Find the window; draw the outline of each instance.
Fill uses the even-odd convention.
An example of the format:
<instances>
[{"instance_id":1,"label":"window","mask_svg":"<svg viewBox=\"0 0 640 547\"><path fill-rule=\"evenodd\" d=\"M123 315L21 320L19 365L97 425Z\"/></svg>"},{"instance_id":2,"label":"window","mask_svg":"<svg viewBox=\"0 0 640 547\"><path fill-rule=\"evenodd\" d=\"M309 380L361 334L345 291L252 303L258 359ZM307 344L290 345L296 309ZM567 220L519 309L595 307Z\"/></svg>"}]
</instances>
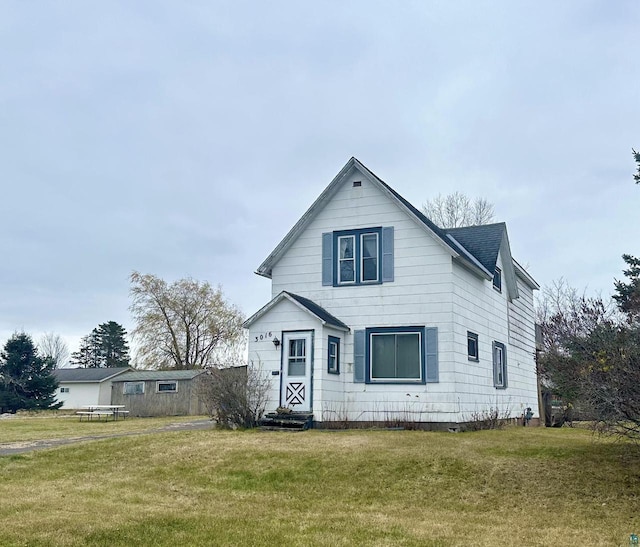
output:
<instances>
[{"instance_id":1,"label":"window","mask_svg":"<svg viewBox=\"0 0 640 547\"><path fill-rule=\"evenodd\" d=\"M420 327L410 327L400 328L377 328L367 329L367 341L368 381L373 382L387 382L424 383L424 329Z\"/></svg>"},{"instance_id":2,"label":"window","mask_svg":"<svg viewBox=\"0 0 640 547\"><path fill-rule=\"evenodd\" d=\"M501 272L500 268L496 267L494 272L493 283L493 287L499 292L501 292L501 287L502 283L501 276Z\"/></svg>"},{"instance_id":3,"label":"window","mask_svg":"<svg viewBox=\"0 0 640 547\"><path fill-rule=\"evenodd\" d=\"M158 381L156 385L156 392L162 392L173 393L177 392L177 381L170 381L162 382Z\"/></svg>"},{"instance_id":4,"label":"window","mask_svg":"<svg viewBox=\"0 0 640 547\"><path fill-rule=\"evenodd\" d=\"M61 387L60 389L60 393L69 393L69 388L67 387Z\"/></svg>"},{"instance_id":5,"label":"window","mask_svg":"<svg viewBox=\"0 0 640 547\"><path fill-rule=\"evenodd\" d=\"M334 278L337 285L379 283L381 278L381 228L373 228L369 229L353 230L334 233L336 254L336 270Z\"/></svg>"},{"instance_id":6,"label":"window","mask_svg":"<svg viewBox=\"0 0 640 547\"><path fill-rule=\"evenodd\" d=\"M496 388L503 389L507 387L507 360L505 344L493 341L493 356L494 378L494 385Z\"/></svg>"},{"instance_id":7,"label":"window","mask_svg":"<svg viewBox=\"0 0 640 547\"><path fill-rule=\"evenodd\" d=\"M142 394L144 393L144 382L124 382L124 386L123 391L125 395Z\"/></svg>"},{"instance_id":8,"label":"window","mask_svg":"<svg viewBox=\"0 0 640 547\"><path fill-rule=\"evenodd\" d=\"M339 374L340 356L340 339L336 337L330 336L328 338L328 365L327 372L334 374Z\"/></svg>"},{"instance_id":9,"label":"window","mask_svg":"<svg viewBox=\"0 0 640 547\"><path fill-rule=\"evenodd\" d=\"M289 341L288 356L288 368L287 372L288 376L305 376L306 372L306 338L290 339Z\"/></svg>"},{"instance_id":10,"label":"window","mask_svg":"<svg viewBox=\"0 0 640 547\"><path fill-rule=\"evenodd\" d=\"M478 339L478 335L472 332L468 331L467 334L468 358L468 360L473 361L479 361Z\"/></svg>"}]
</instances>

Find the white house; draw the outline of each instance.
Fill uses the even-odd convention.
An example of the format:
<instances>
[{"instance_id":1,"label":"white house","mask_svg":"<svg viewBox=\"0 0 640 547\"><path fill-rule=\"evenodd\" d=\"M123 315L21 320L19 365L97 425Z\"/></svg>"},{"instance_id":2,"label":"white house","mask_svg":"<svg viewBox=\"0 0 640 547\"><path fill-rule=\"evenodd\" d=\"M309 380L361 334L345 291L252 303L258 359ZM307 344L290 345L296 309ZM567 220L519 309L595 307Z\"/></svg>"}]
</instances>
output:
<instances>
[{"instance_id":1,"label":"white house","mask_svg":"<svg viewBox=\"0 0 640 547\"><path fill-rule=\"evenodd\" d=\"M62 409L76 409L86 405L111 404L111 398L112 380L122 374L133 369L129 367L116 367L112 368L62 368L52 371L59 384L56 396L58 401L63 402Z\"/></svg>"},{"instance_id":2,"label":"white house","mask_svg":"<svg viewBox=\"0 0 640 547\"><path fill-rule=\"evenodd\" d=\"M538 418L533 291L540 286L512 257L505 223L442 230L356 159L352 157L258 269L257 273L272 280L272 300L244 323L249 330L249 362L271 378L268 411L281 407L312 413L315 422L370 422L411 421L439 427L456 427L493 408L520 417L529 407Z\"/></svg>"}]
</instances>

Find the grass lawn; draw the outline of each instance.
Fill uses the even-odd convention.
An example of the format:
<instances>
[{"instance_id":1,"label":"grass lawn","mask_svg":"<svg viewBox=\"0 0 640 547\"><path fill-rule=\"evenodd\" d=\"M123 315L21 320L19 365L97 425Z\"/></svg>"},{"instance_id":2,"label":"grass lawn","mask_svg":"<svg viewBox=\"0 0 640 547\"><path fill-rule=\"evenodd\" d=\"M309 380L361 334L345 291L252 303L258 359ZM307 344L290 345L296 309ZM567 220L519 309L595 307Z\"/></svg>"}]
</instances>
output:
<instances>
[{"instance_id":1,"label":"grass lawn","mask_svg":"<svg viewBox=\"0 0 640 547\"><path fill-rule=\"evenodd\" d=\"M71 438L90 436L110 435L119 433L140 432L150 430L182 421L191 421L197 418L192 416L178 417L146 418L129 418L116 421L93 420L80 422L79 418L76 414L52 413L45 413L44 417L17 414L13 417L0 420L0 444L35 441L35 440Z\"/></svg>"},{"instance_id":2,"label":"grass lawn","mask_svg":"<svg viewBox=\"0 0 640 547\"><path fill-rule=\"evenodd\" d=\"M0 545L123 545L410 545L628 545L630 532L640 532L640 454L637 449L574 429L513 428L507 430L459 434L400 431L357 431L285 433L198 431L176 432L102 440L14 456L0 457ZM0 421L0 440L6 424Z\"/></svg>"}]
</instances>

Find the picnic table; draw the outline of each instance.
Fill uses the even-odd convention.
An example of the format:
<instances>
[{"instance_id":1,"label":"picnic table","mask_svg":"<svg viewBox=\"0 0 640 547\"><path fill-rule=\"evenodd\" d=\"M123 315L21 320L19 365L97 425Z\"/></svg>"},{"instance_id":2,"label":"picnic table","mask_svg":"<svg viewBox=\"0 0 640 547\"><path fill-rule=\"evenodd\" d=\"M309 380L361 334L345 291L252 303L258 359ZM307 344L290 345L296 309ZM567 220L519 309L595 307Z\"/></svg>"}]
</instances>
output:
<instances>
[{"instance_id":1,"label":"picnic table","mask_svg":"<svg viewBox=\"0 0 640 547\"><path fill-rule=\"evenodd\" d=\"M126 417L129 413L129 411L125 410L125 405L86 405L81 407L82 410L75 412L80 417L80 421L85 418L89 421L96 417L99 421L103 416L106 422L110 417L115 421L119 418L126 419Z\"/></svg>"}]
</instances>

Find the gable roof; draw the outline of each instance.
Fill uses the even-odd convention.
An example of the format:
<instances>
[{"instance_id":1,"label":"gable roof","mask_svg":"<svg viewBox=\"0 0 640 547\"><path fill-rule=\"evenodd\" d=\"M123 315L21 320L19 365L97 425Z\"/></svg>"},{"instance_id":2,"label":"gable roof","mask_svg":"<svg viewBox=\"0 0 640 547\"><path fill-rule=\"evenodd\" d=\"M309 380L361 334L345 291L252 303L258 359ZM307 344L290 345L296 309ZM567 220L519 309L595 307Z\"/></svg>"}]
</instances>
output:
<instances>
[{"instance_id":1,"label":"gable roof","mask_svg":"<svg viewBox=\"0 0 640 547\"><path fill-rule=\"evenodd\" d=\"M112 368L60 368L53 371L54 376L59 383L99 383L110 379L133 369L130 367L114 367Z\"/></svg>"},{"instance_id":2,"label":"gable roof","mask_svg":"<svg viewBox=\"0 0 640 547\"><path fill-rule=\"evenodd\" d=\"M502 254L504 272L510 298L518 298L516 275L534 290L540 287L523 268L515 263L512 257L505 223L447 229L440 228L425 215L357 159L352 157L255 272L260 275L271 279L273 267L290 247L302 232L338 191L342 182L355 170L386 194L450 253L452 258L484 279L493 280L498 255Z\"/></svg>"},{"instance_id":3,"label":"gable roof","mask_svg":"<svg viewBox=\"0 0 640 547\"><path fill-rule=\"evenodd\" d=\"M282 291L266 305L250 317L243 323L243 327L248 328L257 320L263 316L280 302L285 299L291 302L299 308L315 317L324 325L332 327L349 332L350 328L343 322L334 316L322 307L309 299L303 297L286 291Z\"/></svg>"},{"instance_id":4,"label":"gable roof","mask_svg":"<svg viewBox=\"0 0 640 547\"><path fill-rule=\"evenodd\" d=\"M167 370L163 371L153 370L142 370L132 371L121 375L115 381L121 382L140 381L186 380L192 379L204 373L204 369L191 369L187 370Z\"/></svg>"},{"instance_id":5,"label":"gable roof","mask_svg":"<svg viewBox=\"0 0 640 547\"><path fill-rule=\"evenodd\" d=\"M338 191L342 182L352 171L356 170L391 199L423 228L455 258L479 275L487 279L493 279L493 270L489 271L466 249L454 239L447 236L446 232L437 226L421 212L358 160L352 157L278 245L259 267L256 273L270 279L273 267L290 247L297 238Z\"/></svg>"}]
</instances>

